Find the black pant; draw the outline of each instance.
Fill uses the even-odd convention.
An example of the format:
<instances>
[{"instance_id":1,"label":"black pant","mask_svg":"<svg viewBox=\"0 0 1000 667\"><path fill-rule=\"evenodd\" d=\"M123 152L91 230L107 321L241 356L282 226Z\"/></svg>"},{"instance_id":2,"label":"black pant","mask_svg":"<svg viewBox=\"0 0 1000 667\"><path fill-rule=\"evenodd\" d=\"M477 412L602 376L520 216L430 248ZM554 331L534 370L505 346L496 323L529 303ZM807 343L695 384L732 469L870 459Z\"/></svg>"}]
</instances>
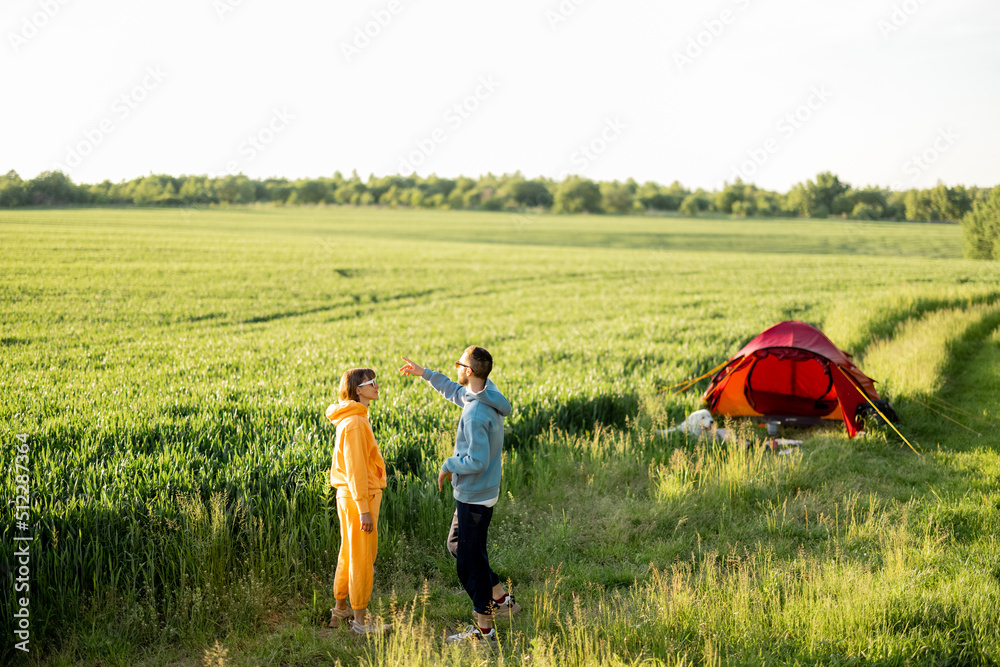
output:
<instances>
[{"instance_id":1,"label":"black pant","mask_svg":"<svg viewBox=\"0 0 1000 667\"><path fill-rule=\"evenodd\" d=\"M490 567L487 546L488 529L492 518L493 508L456 501L457 506L450 529L447 544L448 550L457 559L457 571L459 579L466 591L472 599L475 611L481 614L492 614L494 606L492 592L493 587L501 582L498 576Z\"/></svg>"}]
</instances>

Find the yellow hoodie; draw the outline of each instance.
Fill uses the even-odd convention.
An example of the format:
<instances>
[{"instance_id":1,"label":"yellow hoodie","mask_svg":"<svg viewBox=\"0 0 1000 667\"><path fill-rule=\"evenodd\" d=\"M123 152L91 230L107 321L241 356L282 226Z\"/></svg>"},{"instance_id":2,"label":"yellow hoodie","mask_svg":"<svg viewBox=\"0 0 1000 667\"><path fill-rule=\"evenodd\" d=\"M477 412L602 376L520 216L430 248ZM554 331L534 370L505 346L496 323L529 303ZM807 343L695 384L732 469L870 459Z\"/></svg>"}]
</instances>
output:
<instances>
[{"instance_id":1,"label":"yellow hoodie","mask_svg":"<svg viewBox=\"0 0 1000 667\"><path fill-rule=\"evenodd\" d=\"M367 414L367 408L356 400L331 404L327 409L326 416L336 427L336 438L330 476L331 484L337 488L337 497L352 497L357 504L359 513L369 513L369 499L387 485L384 459L379 452Z\"/></svg>"}]
</instances>

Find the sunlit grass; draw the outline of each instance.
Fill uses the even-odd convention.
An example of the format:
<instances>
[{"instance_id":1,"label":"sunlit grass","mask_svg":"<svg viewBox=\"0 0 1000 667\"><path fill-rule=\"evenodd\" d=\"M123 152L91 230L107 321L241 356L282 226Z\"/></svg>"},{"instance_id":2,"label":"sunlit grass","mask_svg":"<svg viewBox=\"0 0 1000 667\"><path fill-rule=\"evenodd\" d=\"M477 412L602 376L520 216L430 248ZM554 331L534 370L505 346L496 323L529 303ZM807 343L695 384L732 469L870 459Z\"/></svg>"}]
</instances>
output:
<instances>
[{"instance_id":1,"label":"sunlit grass","mask_svg":"<svg viewBox=\"0 0 1000 667\"><path fill-rule=\"evenodd\" d=\"M998 462L994 444L923 412L908 397L941 396L982 416L998 413L996 323L1000 266L961 260L959 230L948 226L541 216L517 227L502 214L313 209L239 211L0 211L3 378L0 439L30 435L36 542L34 635L52 663L113 664L209 662L232 664L352 664L591 664L931 663L948 654L967 664L997 660ZM902 401L903 431L926 438L928 455L918 459L880 428L849 442L838 429L806 433L807 443L790 454L653 435L697 407L698 389L676 397L659 389L713 368L769 324L798 318L818 325ZM453 508L449 494L436 491L434 471L450 448L457 414L419 381L396 375L401 353L444 371L470 341L486 345L498 359L494 379L514 403L491 555L526 609L506 628L496 655L452 648L440 641L471 613L442 545ZM392 474L383 505L373 610L395 620L397 633L372 644L318 628L328 612L339 534L326 480L333 431L322 415L343 369L358 364L377 368L383 395L371 417ZM759 428L733 424L748 441L760 440ZM478 275L464 269L470 255L482 263ZM0 602L9 609L9 578ZM12 498L10 476L0 486Z\"/></svg>"},{"instance_id":2,"label":"sunlit grass","mask_svg":"<svg viewBox=\"0 0 1000 667\"><path fill-rule=\"evenodd\" d=\"M952 358L952 347L973 325L1000 314L1000 305L980 304L961 308L949 308L931 311L919 318L908 320L900 325L892 338L877 339L867 350L861 363L867 374L886 383L894 394L909 397L936 393L941 390L946 379L944 373Z\"/></svg>"}]
</instances>

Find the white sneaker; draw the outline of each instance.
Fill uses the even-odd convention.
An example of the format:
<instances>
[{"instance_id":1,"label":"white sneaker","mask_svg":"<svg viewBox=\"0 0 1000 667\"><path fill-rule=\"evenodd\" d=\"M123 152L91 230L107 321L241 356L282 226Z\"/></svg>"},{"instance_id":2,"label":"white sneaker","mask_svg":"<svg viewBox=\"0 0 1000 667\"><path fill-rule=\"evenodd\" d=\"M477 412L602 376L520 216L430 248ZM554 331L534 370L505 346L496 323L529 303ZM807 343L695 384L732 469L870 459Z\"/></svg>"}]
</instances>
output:
<instances>
[{"instance_id":1,"label":"white sneaker","mask_svg":"<svg viewBox=\"0 0 1000 667\"><path fill-rule=\"evenodd\" d=\"M509 618L521 610L522 607L516 602L513 595L507 593L501 602L494 601L493 617L505 617Z\"/></svg>"},{"instance_id":2,"label":"white sneaker","mask_svg":"<svg viewBox=\"0 0 1000 667\"><path fill-rule=\"evenodd\" d=\"M335 628L340 626L342 621L349 619L353 619L353 612L350 608L340 609L335 608L331 608L331 618L328 627Z\"/></svg>"},{"instance_id":3,"label":"white sneaker","mask_svg":"<svg viewBox=\"0 0 1000 667\"><path fill-rule=\"evenodd\" d=\"M351 632L358 635L379 634L383 634L391 630L391 625L378 622L377 619L369 618L366 624L363 625L354 620L351 621Z\"/></svg>"},{"instance_id":4,"label":"white sneaker","mask_svg":"<svg viewBox=\"0 0 1000 667\"><path fill-rule=\"evenodd\" d=\"M495 643L497 638L495 628L491 628L486 634L475 625L469 625L465 631L446 637L446 643L457 643L467 641Z\"/></svg>"}]
</instances>

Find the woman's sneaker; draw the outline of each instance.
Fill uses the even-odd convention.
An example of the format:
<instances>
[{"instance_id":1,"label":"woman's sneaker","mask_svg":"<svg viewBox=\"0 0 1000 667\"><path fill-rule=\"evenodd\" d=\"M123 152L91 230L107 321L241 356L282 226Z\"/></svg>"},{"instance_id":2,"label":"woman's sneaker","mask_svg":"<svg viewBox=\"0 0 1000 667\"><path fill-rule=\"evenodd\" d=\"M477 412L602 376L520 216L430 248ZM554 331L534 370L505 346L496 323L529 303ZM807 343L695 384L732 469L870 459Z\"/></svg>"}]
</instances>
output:
<instances>
[{"instance_id":1,"label":"woman's sneaker","mask_svg":"<svg viewBox=\"0 0 1000 667\"><path fill-rule=\"evenodd\" d=\"M335 628L340 626L342 621L349 619L353 619L353 610L349 608L341 609L335 607L331 609L331 618L328 627Z\"/></svg>"},{"instance_id":2,"label":"woman's sneaker","mask_svg":"<svg viewBox=\"0 0 1000 667\"><path fill-rule=\"evenodd\" d=\"M505 617L509 618L521 610L521 606L516 602L513 595L507 593L502 600L495 600L493 614L494 617Z\"/></svg>"},{"instance_id":3,"label":"woman's sneaker","mask_svg":"<svg viewBox=\"0 0 1000 667\"><path fill-rule=\"evenodd\" d=\"M446 643L456 643L469 641L495 643L497 637L495 628L490 628L488 632L485 632L475 625L469 625L465 631L446 637Z\"/></svg>"},{"instance_id":4,"label":"woman's sneaker","mask_svg":"<svg viewBox=\"0 0 1000 667\"><path fill-rule=\"evenodd\" d=\"M383 634L391 630L391 624L384 624L373 618L369 618L366 624L362 625L352 619L351 624L351 632L358 635L379 634Z\"/></svg>"}]
</instances>

